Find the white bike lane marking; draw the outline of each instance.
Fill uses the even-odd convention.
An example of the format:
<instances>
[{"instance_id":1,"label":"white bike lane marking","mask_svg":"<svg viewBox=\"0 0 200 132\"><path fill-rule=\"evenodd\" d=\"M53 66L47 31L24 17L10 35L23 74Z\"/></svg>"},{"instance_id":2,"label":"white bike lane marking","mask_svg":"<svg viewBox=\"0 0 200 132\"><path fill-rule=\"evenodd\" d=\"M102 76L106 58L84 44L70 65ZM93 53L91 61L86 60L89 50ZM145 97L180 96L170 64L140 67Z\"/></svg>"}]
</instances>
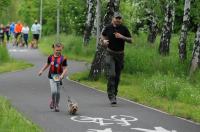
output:
<instances>
[{"instance_id":1,"label":"white bike lane marking","mask_svg":"<svg viewBox=\"0 0 200 132\"><path fill-rule=\"evenodd\" d=\"M155 127L154 126L155 130L144 129L140 128L131 128L131 129L140 131L145 132L178 132L174 130L170 131L167 130L161 127Z\"/></svg>"},{"instance_id":2,"label":"white bike lane marking","mask_svg":"<svg viewBox=\"0 0 200 132\"><path fill-rule=\"evenodd\" d=\"M123 127L127 127L133 125L130 123L138 121L138 119L136 117L124 115L114 115L110 117L110 119L101 118L97 117L80 116L75 116L71 117L71 120L76 122L83 123L91 123L100 124L98 125L102 126L119 125ZM165 128L158 126L160 127L155 127L154 126L155 130L151 130L142 128L130 128L130 130L135 130L145 132L177 132L176 130L172 130L172 131L164 129ZM106 128L103 130L93 129L89 129L85 132L112 132L112 128Z\"/></svg>"},{"instance_id":3,"label":"white bike lane marking","mask_svg":"<svg viewBox=\"0 0 200 132\"><path fill-rule=\"evenodd\" d=\"M86 132L112 132L112 129L111 128L107 128L103 130L92 129L88 129L88 131Z\"/></svg>"},{"instance_id":4,"label":"white bike lane marking","mask_svg":"<svg viewBox=\"0 0 200 132\"><path fill-rule=\"evenodd\" d=\"M28 50L26 49L9 49L9 52L28 52Z\"/></svg>"}]
</instances>

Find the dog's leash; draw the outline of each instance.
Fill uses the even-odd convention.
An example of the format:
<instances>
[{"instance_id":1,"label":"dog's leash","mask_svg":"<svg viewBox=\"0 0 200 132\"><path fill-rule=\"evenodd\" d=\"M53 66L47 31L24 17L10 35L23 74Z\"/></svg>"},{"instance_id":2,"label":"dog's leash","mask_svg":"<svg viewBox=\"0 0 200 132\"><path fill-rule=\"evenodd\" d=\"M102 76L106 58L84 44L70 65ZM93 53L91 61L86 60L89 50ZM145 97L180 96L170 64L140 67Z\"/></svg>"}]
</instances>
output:
<instances>
[{"instance_id":1,"label":"dog's leash","mask_svg":"<svg viewBox=\"0 0 200 132\"><path fill-rule=\"evenodd\" d=\"M67 91L64 86L63 83L63 81L61 87L64 92L64 93L67 98L69 103L70 102L71 104L72 100L71 102L71 98L68 94L67 96Z\"/></svg>"}]
</instances>

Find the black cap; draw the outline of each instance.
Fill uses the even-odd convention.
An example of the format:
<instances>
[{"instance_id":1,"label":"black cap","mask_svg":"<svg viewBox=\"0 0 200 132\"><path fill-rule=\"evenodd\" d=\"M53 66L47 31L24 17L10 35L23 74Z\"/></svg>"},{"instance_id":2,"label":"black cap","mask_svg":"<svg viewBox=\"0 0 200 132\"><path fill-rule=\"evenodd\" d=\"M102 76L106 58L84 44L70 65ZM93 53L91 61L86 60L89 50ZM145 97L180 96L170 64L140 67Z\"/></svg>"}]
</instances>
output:
<instances>
[{"instance_id":1,"label":"black cap","mask_svg":"<svg viewBox=\"0 0 200 132\"><path fill-rule=\"evenodd\" d=\"M115 18L122 18L122 16L119 12L115 12L114 15Z\"/></svg>"}]
</instances>

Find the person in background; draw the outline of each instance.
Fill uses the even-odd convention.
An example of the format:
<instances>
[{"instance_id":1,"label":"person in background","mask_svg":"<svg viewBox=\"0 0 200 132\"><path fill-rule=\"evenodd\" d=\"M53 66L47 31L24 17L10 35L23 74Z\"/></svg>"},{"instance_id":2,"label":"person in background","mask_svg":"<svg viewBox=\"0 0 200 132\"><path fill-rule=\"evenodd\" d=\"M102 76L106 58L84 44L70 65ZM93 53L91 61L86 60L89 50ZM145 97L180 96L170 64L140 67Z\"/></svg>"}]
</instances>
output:
<instances>
[{"instance_id":1,"label":"person in background","mask_svg":"<svg viewBox=\"0 0 200 132\"><path fill-rule=\"evenodd\" d=\"M23 38L25 43L25 47L27 48L28 46L28 42L29 30L29 26L28 28L27 24L24 24L23 28L22 29Z\"/></svg>"},{"instance_id":2,"label":"person in background","mask_svg":"<svg viewBox=\"0 0 200 132\"><path fill-rule=\"evenodd\" d=\"M14 39L15 35L14 28L15 30L15 23L13 21L10 25L10 34L12 41Z\"/></svg>"},{"instance_id":3,"label":"person in background","mask_svg":"<svg viewBox=\"0 0 200 132\"><path fill-rule=\"evenodd\" d=\"M41 26L36 19L34 23L31 28L31 29L33 36L33 40L34 40L36 44L36 49L38 47L38 43L41 30Z\"/></svg>"},{"instance_id":4,"label":"person in background","mask_svg":"<svg viewBox=\"0 0 200 132\"><path fill-rule=\"evenodd\" d=\"M0 24L0 45L3 45L4 41L4 25L2 24Z\"/></svg>"},{"instance_id":5,"label":"person in background","mask_svg":"<svg viewBox=\"0 0 200 132\"><path fill-rule=\"evenodd\" d=\"M23 25L22 25L20 21L19 20L15 26L14 33L15 31L15 41L14 46L18 46L21 42L22 44L21 39L21 34Z\"/></svg>"},{"instance_id":6,"label":"person in background","mask_svg":"<svg viewBox=\"0 0 200 132\"><path fill-rule=\"evenodd\" d=\"M6 35L7 41L8 44L10 41L10 25L8 23L6 27L5 25L4 31Z\"/></svg>"}]
</instances>

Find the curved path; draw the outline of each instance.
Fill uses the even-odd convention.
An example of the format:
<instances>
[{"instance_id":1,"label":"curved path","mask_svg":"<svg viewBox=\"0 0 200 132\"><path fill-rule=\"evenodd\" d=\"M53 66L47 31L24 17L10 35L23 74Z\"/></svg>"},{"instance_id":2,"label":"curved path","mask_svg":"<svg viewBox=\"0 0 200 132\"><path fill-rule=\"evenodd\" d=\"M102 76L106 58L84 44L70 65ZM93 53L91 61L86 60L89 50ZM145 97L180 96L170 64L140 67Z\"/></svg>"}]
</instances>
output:
<instances>
[{"instance_id":1,"label":"curved path","mask_svg":"<svg viewBox=\"0 0 200 132\"><path fill-rule=\"evenodd\" d=\"M200 132L200 125L192 122L181 119L147 107L130 101L118 98L118 105L111 107L107 99L107 95L103 92L92 89L69 80L64 80L64 89L61 94L61 102L60 107L61 111L56 113L51 111L48 106L48 101L50 94L49 82L47 76L47 72L42 77L38 77L37 72L45 62L46 58L37 50L9 48L9 52L14 58L26 60L35 65L34 67L23 71L1 74L0 77L0 95L5 96L10 99L14 107L24 114L29 119L43 128L47 132ZM72 96L79 104L80 109L77 115L71 117L66 110L66 102L67 100L66 95ZM69 61L68 64L69 74L79 71L85 70L86 66L84 62Z\"/></svg>"}]
</instances>

